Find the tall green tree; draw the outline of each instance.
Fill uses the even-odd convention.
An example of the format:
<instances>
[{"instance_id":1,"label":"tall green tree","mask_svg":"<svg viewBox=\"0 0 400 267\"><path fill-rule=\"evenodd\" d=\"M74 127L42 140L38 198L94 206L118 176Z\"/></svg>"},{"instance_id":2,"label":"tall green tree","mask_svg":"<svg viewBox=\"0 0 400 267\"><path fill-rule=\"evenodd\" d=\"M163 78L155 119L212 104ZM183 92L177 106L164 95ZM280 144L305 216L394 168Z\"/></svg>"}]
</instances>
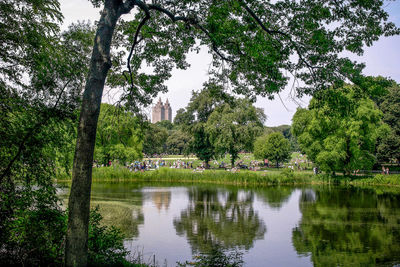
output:
<instances>
[{"instance_id":1,"label":"tall green tree","mask_svg":"<svg viewBox=\"0 0 400 267\"><path fill-rule=\"evenodd\" d=\"M235 163L239 156L239 151L252 151L255 138L262 132L264 122L266 118L263 111L254 107L251 102L246 99L236 99L233 104L224 104L216 108L209 117L206 124L206 132L209 134L211 143L215 151L217 156L221 157L226 153L230 153L232 167L234 167Z\"/></svg>"},{"instance_id":2,"label":"tall green tree","mask_svg":"<svg viewBox=\"0 0 400 267\"><path fill-rule=\"evenodd\" d=\"M386 124L390 126L390 130L387 134L383 136L379 136L379 142L377 148L377 156L379 160L388 162L393 159L395 159L399 165L400 163L400 101L400 86L392 81L391 87L390 85L387 90L387 94L381 98L381 102L379 106L380 110L383 112L383 120Z\"/></svg>"},{"instance_id":3,"label":"tall green tree","mask_svg":"<svg viewBox=\"0 0 400 267\"><path fill-rule=\"evenodd\" d=\"M66 245L66 266L85 266L87 257L87 229L89 217L89 211L92 164L101 99L108 72L113 65L110 52L113 36L117 45L127 47L128 61L127 71L118 77L118 68L112 70L109 82L115 85L128 86L128 94L123 95L122 99L129 106L137 109L140 103L150 103L152 98L160 91L166 91L166 86L162 83L169 78L172 67L186 68L185 55L188 51L198 49L200 44L208 47L214 57L210 70L210 79L221 85L230 84L233 92L251 97L258 95L270 96L284 88L289 79L286 75L287 71L305 82L305 86L298 90L299 95L323 89L346 78L351 79L359 74L362 67L346 58L340 58L339 53L346 51L362 54L364 45L369 46L382 35L390 36L399 33L399 29L387 21L388 15L383 9L383 1L370 0L362 1L295 1L279 0L274 2L253 0L235 0L221 1L199 0L155 1L150 3L140 0L90 0L96 6L103 6L97 29L85 90L83 95L73 172L73 180L69 202L69 223ZM145 61L155 71L147 74L140 71ZM124 21L121 17L135 10L132 20Z\"/></svg>"},{"instance_id":4,"label":"tall green tree","mask_svg":"<svg viewBox=\"0 0 400 267\"><path fill-rule=\"evenodd\" d=\"M279 125L281 126L269 127L265 127L264 130L264 134L267 134L265 135L275 132L281 132L285 138L289 140L291 148L291 151L298 151L299 149L296 138L293 135L291 131L291 126L289 125Z\"/></svg>"},{"instance_id":5,"label":"tall green tree","mask_svg":"<svg viewBox=\"0 0 400 267\"><path fill-rule=\"evenodd\" d=\"M255 140L254 147L254 156L259 159L265 159L274 160L278 169L279 163L287 161L290 158L291 152L290 142L284 137L282 133L278 132L274 132L267 135L260 136Z\"/></svg>"},{"instance_id":6,"label":"tall green tree","mask_svg":"<svg viewBox=\"0 0 400 267\"><path fill-rule=\"evenodd\" d=\"M139 119L129 112L127 112L122 108L107 104L102 104L100 114L96 140L95 156L94 158L100 163L106 165L109 161L118 160L121 164L125 164L127 161L131 162L138 159L142 159L142 149L143 135Z\"/></svg>"},{"instance_id":7,"label":"tall green tree","mask_svg":"<svg viewBox=\"0 0 400 267\"><path fill-rule=\"evenodd\" d=\"M197 157L205 162L207 167L209 161L216 156L216 152L210 138L210 134L206 129L207 125L206 124L210 116L216 108L224 103L231 103L233 98L223 91L222 87L218 86L213 83L209 83L204 86L203 90L197 91L192 91L192 97L187 107L178 111L175 119L177 126L181 128L186 133L191 136L191 140L189 147L190 152L194 153Z\"/></svg>"},{"instance_id":8,"label":"tall green tree","mask_svg":"<svg viewBox=\"0 0 400 267\"><path fill-rule=\"evenodd\" d=\"M329 172L342 171L348 174L353 170L362 169L371 169L376 160L375 153L375 147L378 136L384 134L388 131L388 126L382 122L382 113L371 99L359 87L347 85L340 88L327 90L312 99L308 109L298 109L296 113L293 117L292 132L296 136L301 149L314 162L320 166L322 170Z\"/></svg>"}]
</instances>

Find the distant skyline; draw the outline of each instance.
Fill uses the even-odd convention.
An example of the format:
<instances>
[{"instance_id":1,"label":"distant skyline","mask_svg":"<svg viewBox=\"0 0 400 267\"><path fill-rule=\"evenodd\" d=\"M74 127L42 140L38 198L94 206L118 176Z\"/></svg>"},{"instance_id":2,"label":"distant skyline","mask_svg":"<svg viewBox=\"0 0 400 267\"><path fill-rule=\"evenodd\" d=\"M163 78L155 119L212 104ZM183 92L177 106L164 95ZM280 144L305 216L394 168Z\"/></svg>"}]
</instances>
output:
<instances>
[{"instance_id":1,"label":"distant skyline","mask_svg":"<svg viewBox=\"0 0 400 267\"><path fill-rule=\"evenodd\" d=\"M208 66L211 61L211 56L206 49L202 49L199 54L191 53L187 56L187 60L191 67L186 70L173 70L171 79L165 83L170 91L165 94L160 94L154 99L153 104L155 104L160 96L164 100L168 98L173 110L172 110L174 118L178 109L186 107L191 97L192 90L200 90L204 82L207 81L207 74ZM349 55L350 58L359 62L363 62L367 65L363 72L365 75L389 77L400 84L400 36L383 37L372 46L365 48L364 56ZM267 116L266 126L276 126L284 124L291 124L291 119L297 108L299 103L305 108L308 104L310 97L306 97L299 99L295 102L289 98L291 84L277 96L272 101L265 98L258 97L255 106L262 108ZM92 23L100 18L99 13L100 9L95 9L88 0L61 0L61 11L64 16L64 21L63 28L66 29L68 25L79 20L90 20ZM400 26L400 1L390 2L386 4L385 9L389 14L389 20ZM103 97L103 101L107 101L106 97ZM125 19L131 15L125 15Z\"/></svg>"}]
</instances>

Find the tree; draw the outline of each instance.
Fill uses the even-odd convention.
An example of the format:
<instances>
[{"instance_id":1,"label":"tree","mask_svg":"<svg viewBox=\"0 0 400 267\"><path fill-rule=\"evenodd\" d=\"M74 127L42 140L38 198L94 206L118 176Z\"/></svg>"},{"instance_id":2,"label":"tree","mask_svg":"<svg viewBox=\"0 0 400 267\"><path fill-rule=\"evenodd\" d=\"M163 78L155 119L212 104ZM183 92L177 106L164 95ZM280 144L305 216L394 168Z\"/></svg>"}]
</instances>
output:
<instances>
[{"instance_id":1,"label":"tree","mask_svg":"<svg viewBox=\"0 0 400 267\"><path fill-rule=\"evenodd\" d=\"M192 114L188 112L183 108L179 109L179 111L178 109L174 119L174 124L178 126L179 127L184 126L188 126L191 122L195 120L194 114Z\"/></svg>"},{"instance_id":2,"label":"tree","mask_svg":"<svg viewBox=\"0 0 400 267\"><path fill-rule=\"evenodd\" d=\"M268 159L276 161L276 167L278 168L280 162L284 162L290 158L290 144L288 140L284 137L282 133L278 132L273 132L273 133L259 137L254 144L255 149L254 150L254 156L259 159Z\"/></svg>"},{"instance_id":3,"label":"tree","mask_svg":"<svg viewBox=\"0 0 400 267\"><path fill-rule=\"evenodd\" d=\"M173 123L167 120L162 120L164 121L160 121L156 123L155 124L160 127L165 128L167 130L172 130L174 127Z\"/></svg>"},{"instance_id":4,"label":"tree","mask_svg":"<svg viewBox=\"0 0 400 267\"><path fill-rule=\"evenodd\" d=\"M381 102L379 106L380 109L383 113L383 121L391 128L387 135L381 136L378 138L380 139L377 148L377 156L379 160L384 161L389 161L394 158L400 164L400 120L399 122L400 114L400 87L397 83L392 82L391 86L387 90L387 94L381 98Z\"/></svg>"},{"instance_id":5,"label":"tree","mask_svg":"<svg viewBox=\"0 0 400 267\"><path fill-rule=\"evenodd\" d=\"M296 138L293 135L291 131L291 126L289 125L279 125L281 126L271 127L265 127L264 130L264 134L269 134L273 132L281 132L285 138L289 140L291 147L291 151L298 151L299 149Z\"/></svg>"},{"instance_id":6,"label":"tree","mask_svg":"<svg viewBox=\"0 0 400 267\"><path fill-rule=\"evenodd\" d=\"M165 128L161 127L156 124L148 123L145 130L145 133L143 145L143 153L149 156L151 156L155 154L161 154L165 152L166 148L166 143L168 136L168 132Z\"/></svg>"},{"instance_id":7,"label":"tree","mask_svg":"<svg viewBox=\"0 0 400 267\"><path fill-rule=\"evenodd\" d=\"M264 113L253 106L251 102L245 99L236 99L233 105L226 103L216 108L209 117L206 124L206 132L209 134L211 143L215 151L217 156L222 156L226 153L230 153L232 168L239 155L239 151L252 151L255 138L262 132L263 123L265 119Z\"/></svg>"},{"instance_id":8,"label":"tree","mask_svg":"<svg viewBox=\"0 0 400 267\"><path fill-rule=\"evenodd\" d=\"M117 160L124 165L128 161L132 162L134 160L142 158L142 151L143 135L140 122L138 118L134 117L132 113L124 111L124 109L107 104L102 104L97 132L95 152L95 159L105 165L107 165L109 161Z\"/></svg>"},{"instance_id":9,"label":"tree","mask_svg":"<svg viewBox=\"0 0 400 267\"><path fill-rule=\"evenodd\" d=\"M375 106L374 102L357 87L347 85L340 88L327 90L312 99L308 109L298 109L292 120L292 130L297 139L301 149L309 158L327 172L343 171L348 175L352 170L363 169L371 169L376 160L374 155L377 137L388 131L388 126L382 123L382 112Z\"/></svg>"},{"instance_id":10,"label":"tree","mask_svg":"<svg viewBox=\"0 0 400 267\"><path fill-rule=\"evenodd\" d=\"M230 84L235 93L253 97L259 95L272 97L273 93L279 92L287 83L289 79L285 75L286 71L292 72L295 77L304 81L306 86L299 88L298 94L309 93L323 89L346 78L351 79L360 73L362 66L338 56L340 52L347 51L362 54L364 45L370 45L382 35L390 36L399 33L399 29L387 20L388 14L382 9L383 1L370 0L349 2L344 0L324 2L316 0L298 2L281 0L274 3L252 0L235 0L221 1L199 0L155 1L150 3L140 0L90 0L96 6L103 4L103 8L96 33L90 66L82 102L73 171L73 179L69 201L69 218L65 257L67 266L85 266L87 258L87 230L88 226L92 164L101 99L107 75L112 65L110 53L113 36L116 44L128 47L128 71L118 75L118 66L111 71L109 84L124 86L129 92L121 97L130 108L138 109L140 104L148 104L159 91L166 91L164 81L169 78L173 67L186 68L185 55L190 49L198 50L198 43L209 48L213 55L213 63L210 70L210 79L221 85ZM144 62L153 67L154 72L147 74L139 72ZM131 21L120 20L122 15L130 13L134 8L138 8Z\"/></svg>"},{"instance_id":11,"label":"tree","mask_svg":"<svg viewBox=\"0 0 400 267\"><path fill-rule=\"evenodd\" d=\"M186 109L181 109L175 119L181 129L192 137L189 146L189 150L206 163L206 167L209 166L208 162L216 156L216 152L211 141L209 132L206 129L206 124L210 116L216 108L224 103L230 103L233 98L223 91L221 87L211 83L209 83L204 86L203 90L197 92L192 90L192 97Z\"/></svg>"},{"instance_id":12,"label":"tree","mask_svg":"<svg viewBox=\"0 0 400 267\"><path fill-rule=\"evenodd\" d=\"M169 135L166 141L167 150L169 154L175 154L180 155L185 154L183 155L188 155L190 151L189 149L189 145L191 141L191 137L180 130L172 130L174 131L170 131Z\"/></svg>"}]
</instances>

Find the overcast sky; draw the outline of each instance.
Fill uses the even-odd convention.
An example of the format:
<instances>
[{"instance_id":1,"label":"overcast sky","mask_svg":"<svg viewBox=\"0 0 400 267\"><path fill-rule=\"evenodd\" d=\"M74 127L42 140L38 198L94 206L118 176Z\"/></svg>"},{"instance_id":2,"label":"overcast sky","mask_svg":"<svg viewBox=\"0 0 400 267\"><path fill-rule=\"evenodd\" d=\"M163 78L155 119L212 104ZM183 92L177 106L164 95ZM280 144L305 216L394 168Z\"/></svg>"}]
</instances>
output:
<instances>
[{"instance_id":1,"label":"overcast sky","mask_svg":"<svg viewBox=\"0 0 400 267\"><path fill-rule=\"evenodd\" d=\"M188 61L192 66L186 70L173 70L171 79L167 83L169 89L168 93L160 95L163 101L168 98L173 110L173 117L179 108L184 108L187 104L191 96L191 91L201 89L203 84L207 79L207 70L212 58L205 49L198 54L193 53L188 55ZM389 77L400 83L400 37L396 36L387 38L383 37L372 46L365 49L365 53L362 57L350 56L359 62L363 62L367 65L363 72L366 75ZM304 107L308 104L309 98L299 99L295 102L289 97L290 93L290 89L288 88L280 93L280 98L277 96L274 101L259 97L256 106L263 108L267 117L266 125L271 126L276 126L284 124L291 124L291 119L299 103ZM99 9L94 9L91 3L87 0L60 0L61 4L61 10L64 16L64 27L79 20L89 20L92 22L99 19ZM388 2L385 8L388 12L390 16L390 20L400 27L400 0L393 2ZM107 101L106 96L104 96L102 101Z\"/></svg>"}]
</instances>

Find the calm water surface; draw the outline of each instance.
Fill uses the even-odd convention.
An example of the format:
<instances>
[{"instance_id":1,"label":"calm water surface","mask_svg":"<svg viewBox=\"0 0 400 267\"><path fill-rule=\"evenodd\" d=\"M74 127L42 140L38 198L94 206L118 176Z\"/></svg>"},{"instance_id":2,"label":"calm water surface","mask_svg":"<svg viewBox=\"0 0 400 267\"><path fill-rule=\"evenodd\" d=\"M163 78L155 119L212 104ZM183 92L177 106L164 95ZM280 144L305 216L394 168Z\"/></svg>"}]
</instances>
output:
<instances>
[{"instance_id":1,"label":"calm water surface","mask_svg":"<svg viewBox=\"0 0 400 267\"><path fill-rule=\"evenodd\" d=\"M106 223L115 225L121 229L126 236L125 245L133 254L142 253L145 262L153 262L153 254L159 265L175 266L177 261L183 262L198 253L206 253L216 244L228 249L236 249L242 251L245 266L390 266L400 264L400 194L331 186L303 188L287 187L272 187L253 189L211 186L181 186L141 184L94 184L92 188L92 204L99 205Z\"/></svg>"}]
</instances>

